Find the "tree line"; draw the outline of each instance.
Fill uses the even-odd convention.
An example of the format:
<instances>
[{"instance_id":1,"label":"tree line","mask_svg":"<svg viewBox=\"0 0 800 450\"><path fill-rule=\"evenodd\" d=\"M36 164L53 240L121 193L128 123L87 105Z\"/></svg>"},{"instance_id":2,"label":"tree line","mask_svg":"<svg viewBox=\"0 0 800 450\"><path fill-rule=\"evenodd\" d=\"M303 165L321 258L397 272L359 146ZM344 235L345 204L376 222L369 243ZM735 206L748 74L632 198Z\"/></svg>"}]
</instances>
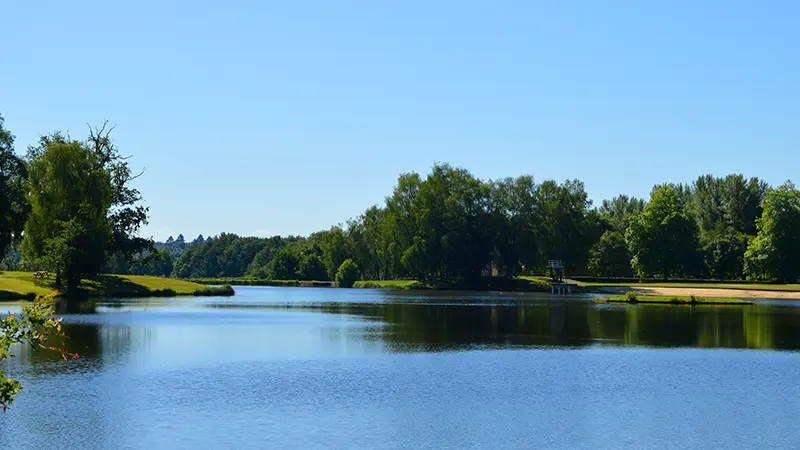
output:
<instances>
[{"instance_id":1,"label":"tree line","mask_svg":"<svg viewBox=\"0 0 800 450\"><path fill-rule=\"evenodd\" d=\"M656 184L647 200L620 195L594 206L580 180L536 182L531 175L482 181L465 169L437 163L426 177L416 173L402 174L384 204L372 206L356 218L305 237L242 237L227 233L186 243L182 236L157 244L138 235L149 214L138 191L129 186L135 176L125 158L114 145L106 126L90 130L88 138L79 141L57 132L44 137L21 158L14 153L14 136L5 129L0 116L0 248L6 256L2 265L52 271L68 292L77 288L80 280L101 273L152 274L185 278L232 277L315 280L355 279L416 279L426 281L474 280L484 276L514 277L523 274L543 274L550 259L564 260L568 275L591 275L604 277L745 279L772 281L797 281L800 268L794 257L800 249L800 194L790 181L774 188L758 178L734 174L719 178L704 174L689 184Z\"/></svg>"},{"instance_id":2,"label":"tree line","mask_svg":"<svg viewBox=\"0 0 800 450\"><path fill-rule=\"evenodd\" d=\"M617 277L784 281L796 281L800 275L800 264L792 258L800 248L800 194L790 181L774 188L758 178L734 174L719 178L704 174L690 184L663 184L654 186L648 200L621 195L593 206L580 180L535 182L532 176L482 181L464 169L438 163L425 178L415 173L401 174L393 191L383 205L370 207L357 218L306 237L257 238L223 234L208 243L191 247L175 261L174 277L250 277L274 279L333 280L345 260L357 268L361 279L471 280L488 275L508 277L545 273L548 259L564 260L568 274Z\"/></svg>"}]
</instances>

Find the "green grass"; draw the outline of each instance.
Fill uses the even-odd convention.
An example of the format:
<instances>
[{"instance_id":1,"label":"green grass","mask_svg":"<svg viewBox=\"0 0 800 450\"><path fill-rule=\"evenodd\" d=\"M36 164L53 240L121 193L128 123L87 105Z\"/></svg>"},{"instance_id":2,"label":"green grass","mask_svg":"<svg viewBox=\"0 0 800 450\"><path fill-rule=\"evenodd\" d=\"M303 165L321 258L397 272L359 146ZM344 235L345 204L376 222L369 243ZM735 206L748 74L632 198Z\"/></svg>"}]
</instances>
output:
<instances>
[{"instance_id":1,"label":"green grass","mask_svg":"<svg viewBox=\"0 0 800 450\"><path fill-rule=\"evenodd\" d=\"M354 287L359 288L390 289L435 290L493 291L545 292L549 292L549 281L543 281L544 277L519 277L511 279L499 277L482 277L475 280L420 281L414 280L371 280L357 281Z\"/></svg>"},{"instance_id":2,"label":"green grass","mask_svg":"<svg viewBox=\"0 0 800 450\"><path fill-rule=\"evenodd\" d=\"M353 287L356 288L385 289L405 289L424 288L424 283L414 280L367 280L365 281L356 281Z\"/></svg>"},{"instance_id":3,"label":"green grass","mask_svg":"<svg viewBox=\"0 0 800 450\"><path fill-rule=\"evenodd\" d=\"M188 281L208 285L223 285L225 284L235 286L262 286L285 287L311 287L315 286L322 287L333 285L331 281L315 281L293 280L272 280L248 277L238 277L236 278L190 278L186 280Z\"/></svg>"},{"instance_id":4,"label":"green grass","mask_svg":"<svg viewBox=\"0 0 800 450\"><path fill-rule=\"evenodd\" d=\"M126 275L102 275L93 280L83 280L81 288L89 296L113 297L176 296L183 295L207 295L205 290L207 286L189 281L162 277ZM31 298L37 295L46 295L58 289L54 284L54 278L36 279L31 272L1 272L0 277L0 299L12 299Z\"/></svg>"},{"instance_id":5,"label":"green grass","mask_svg":"<svg viewBox=\"0 0 800 450\"><path fill-rule=\"evenodd\" d=\"M695 297L673 296L649 296L637 295L635 301L630 300L625 296L612 296L594 299L595 302L602 303L637 303L660 304L706 304L729 305L735 304L746 305L753 304L748 300L733 298L715 298Z\"/></svg>"},{"instance_id":6,"label":"green grass","mask_svg":"<svg viewBox=\"0 0 800 450\"><path fill-rule=\"evenodd\" d=\"M800 291L800 284L740 283L742 282L720 283L684 282L602 282L589 282L570 280L570 282L576 283L580 286L589 287L633 287L696 288L721 289L750 290L779 291L786 291L793 292Z\"/></svg>"}]
</instances>

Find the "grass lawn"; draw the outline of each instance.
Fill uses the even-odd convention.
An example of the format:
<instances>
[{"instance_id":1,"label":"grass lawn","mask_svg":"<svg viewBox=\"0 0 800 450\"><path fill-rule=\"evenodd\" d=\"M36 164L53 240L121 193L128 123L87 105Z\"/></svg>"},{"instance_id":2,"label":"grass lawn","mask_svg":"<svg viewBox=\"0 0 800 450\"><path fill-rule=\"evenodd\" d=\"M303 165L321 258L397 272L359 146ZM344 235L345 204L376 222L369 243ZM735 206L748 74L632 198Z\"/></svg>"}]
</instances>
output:
<instances>
[{"instance_id":1,"label":"grass lawn","mask_svg":"<svg viewBox=\"0 0 800 450\"><path fill-rule=\"evenodd\" d=\"M519 277L510 279L499 277L482 277L475 280L450 280L442 281L434 280L430 281L404 280L371 280L357 281L353 287L357 288L390 289L435 290L493 291L543 292L549 292L549 278L543 277Z\"/></svg>"},{"instance_id":2,"label":"grass lawn","mask_svg":"<svg viewBox=\"0 0 800 450\"><path fill-rule=\"evenodd\" d=\"M353 287L358 288L383 289L405 289L424 288L424 283L414 280L367 280L365 281L356 281Z\"/></svg>"},{"instance_id":3,"label":"grass lawn","mask_svg":"<svg viewBox=\"0 0 800 450\"><path fill-rule=\"evenodd\" d=\"M101 275L95 280L83 280L81 287L91 296L118 296L123 297L193 295L202 293L208 295L207 286L183 280L161 277L126 275ZM0 277L0 299L9 299L30 298L36 295L45 295L55 291L54 278L36 279L31 272L1 272Z\"/></svg>"},{"instance_id":4,"label":"grass lawn","mask_svg":"<svg viewBox=\"0 0 800 450\"><path fill-rule=\"evenodd\" d=\"M672 296L646 296L638 295L635 301L628 300L625 296L613 296L595 299L594 301L600 303L640 303L663 304L692 304L692 297ZM694 297L694 304L740 305L747 305L752 304L752 301L734 298L708 298Z\"/></svg>"},{"instance_id":5,"label":"grass lawn","mask_svg":"<svg viewBox=\"0 0 800 450\"><path fill-rule=\"evenodd\" d=\"M597 282L586 282L570 280L570 282L587 287L649 287L680 288L697 288L720 289L753 290L776 291L784 291L795 292L800 291L800 284L778 284L722 283L672 282L649 282L635 283Z\"/></svg>"}]
</instances>

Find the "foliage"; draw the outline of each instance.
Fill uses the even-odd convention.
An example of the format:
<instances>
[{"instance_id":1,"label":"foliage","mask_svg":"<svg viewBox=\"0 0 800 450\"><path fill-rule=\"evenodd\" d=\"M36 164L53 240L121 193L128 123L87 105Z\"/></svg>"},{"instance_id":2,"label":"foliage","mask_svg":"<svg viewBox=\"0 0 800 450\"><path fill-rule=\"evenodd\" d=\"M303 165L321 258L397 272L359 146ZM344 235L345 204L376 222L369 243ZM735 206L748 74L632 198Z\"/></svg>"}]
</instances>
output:
<instances>
[{"instance_id":1,"label":"foliage","mask_svg":"<svg viewBox=\"0 0 800 450\"><path fill-rule=\"evenodd\" d=\"M357 264L350 259L346 259L340 266L335 276L335 280L338 287L349 288L353 287L354 283L360 278L360 271Z\"/></svg>"},{"instance_id":2,"label":"foliage","mask_svg":"<svg viewBox=\"0 0 800 450\"><path fill-rule=\"evenodd\" d=\"M299 263L299 255L293 248L282 248L269 263L267 271L267 277L270 279L282 280L291 279L295 279Z\"/></svg>"},{"instance_id":3,"label":"foliage","mask_svg":"<svg viewBox=\"0 0 800 450\"><path fill-rule=\"evenodd\" d=\"M67 292L74 292L82 278L94 276L104 265L107 246L112 237L112 227L108 217L112 200L112 177L104 168L98 154L91 151L87 145L78 141L70 140L58 134L41 138L40 146L29 150L30 187L28 197L32 210L25 227L24 254L42 268L56 273L66 279Z\"/></svg>"},{"instance_id":4,"label":"foliage","mask_svg":"<svg viewBox=\"0 0 800 450\"><path fill-rule=\"evenodd\" d=\"M25 226L24 255L33 266L55 272L59 280L66 281L66 293L74 293L81 279L94 277L104 267L110 255L120 255L127 260L152 248L151 241L138 237L138 231L147 220L147 208L138 204L141 199L140 193L128 185L134 178L126 158L120 155L104 125L102 129L91 131L88 140L84 142L73 140L58 133L40 138L39 146L29 148L28 155L29 180L28 199L32 209Z\"/></svg>"},{"instance_id":5,"label":"foliage","mask_svg":"<svg viewBox=\"0 0 800 450\"><path fill-rule=\"evenodd\" d=\"M626 232L630 220L642 212L646 203L644 200L622 194L610 200L604 200L599 208L599 212L604 221L608 223L610 229L614 230L623 234Z\"/></svg>"},{"instance_id":6,"label":"foliage","mask_svg":"<svg viewBox=\"0 0 800 450\"><path fill-rule=\"evenodd\" d=\"M136 275L169 276L173 273L175 259L170 252L165 249L161 250L157 249L139 255L129 260L119 253L110 256L106 264L104 272L109 273L125 275Z\"/></svg>"},{"instance_id":7,"label":"foliage","mask_svg":"<svg viewBox=\"0 0 800 450\"><path fill-rule=\"evenodd\" d=\"M215 238L208 238L202 243L190 244L175 262L172 275L181 278L218 278L241 277L246 275L258 278L267 278L268 266L279 250L300 240L299 238L291 237L284 238L277 236L269 238L247 237L241 237L234 234L223 233ZM294 279L296 275L292 274L289 278Z\"/></svg>"},{"instance_id":8,"label":"foliage","mask_svg":"<svg viewBox=\"0 0 800 450\"><path fill-rule=\"evenodd\" d=\"M631 259L624 236L620 231L607 230L590 250L589 270L596 275L610 277L627 277L632 275Z\"/></svg>"},{"instance_id":9,"label":"foliage","mask_svg":"<svg viewBox=\"0 0 800 450\"><path fill-rule=\"evenodd\" d=\"M327 271L320 257L316 254L306 254L301 257L297 266L296 275L299 280L323 280L327 279Z\"/></svg>"},{"instance_id":10,"label":"foliage","mask_svg":"<svg viewBox=\"0 0 800 450\"><path fill-rule=\"evenodd\" d=\"M632 220L626 233L626 241L632 257L632 265L639 276L648 276L659 274L665 279L671 276L694 276L698 274L699 258L696 222L685 212L685 196L681 188L669 185L655 187L651 195L651 199L642 212Z\"/></svg>"},{"instance_id":11,"label":"foliage","mask_svg":"<svg viewBox=\"0 0 800 450\"><path fill-rule=\"evenodd\" d=\"M179 258L184 253L186 249L194 245L200 245L208 241L201 234L191 242L186 242L183 234L179 234L176 239L171 236L164 242L155 242L154 245L155 249L166 251L175 259Z\"/></svg>"},{"instance_id":12,"label":"foliage","mask_svg":"<svg viewBox=\"0 0 800 450\"><path fill-rule=\"evenodd\" d=\"M701 240L704 262L709 276L716 279L725 279L729 280L741 278L744 270L744 255L751 237L737 231L732 228L723 228L720 223L717 229L705 231Z\"/></svg>"},{"instance_id":13,"label":"foliage","mask_svg":"<svg viewBox=\"0 0 800 450\"><path fill-rule=\"evenodd\" d=\"M632 303L637 301L638 299L638 295L636 291L627 291L624 296L625 300Z\"/></svg>"},{"instance_id":14,"label":"foliage","mask_svg":"<svg viewBox=\"0 0 800 450\"><path fill-rule=\"evenodd\" d=\"M23 160L14 153L14 136L4 128L4 119L0 114L0 255L5 255L10 246L20 240L30 208L26 198L27 169Z\"/></svg>"},{"instance_id":15,"label":"foliage","mask_svg":"<svg viewBox=\"0 0 800 450\"><path fill-rule=\"evenodd\" d=\"M511 279L527 274L543 274L548 259L564 259L569 276L586 275L660 277L742 279L745 249L753 238L766 184L758 179L733 174L720 179L705 175L690 184L663 184L654 187L649 202L622 194L594 208L580 180L534 182L533 176L481 181L467 170L437 163L426 177L416 173L400 174L394 189L382 205L374 205L354 219L303 238L289 237L247 238L226 234L188 247L174 265L173 276L190 277L313 280L333 280L341 264L349 258L359 266L363 278L380 281L412 278L427 284L466 285L490 275Z\"/></svg>"},{"instance_id":16,"label":"foliage","mask_svg":"<svg viewBox=\"0 0 800 450\"><path fill-rule=\"evenodd\" d=\"M762 216L756 221L758 234L750 244L745 254L745 272L750 280L776 280L786 282L796 281L800 276L800 265L797 260L800 250L800 193L791 182L787 182L777 188L768 191L764 199Z\"/></svg>"},{"instance_id":17,"label":"foliage","mask_svg":"<svg viewBox=\"0 0 800 450\"><path fill-rule=\"evenodd\" d=\"M21 314L11 314L0 320L0 361L4 361L13 356L12 346L16 344L30 345L34 350L47 349L59 352L65 361L69 355L73 360L79 355L70 353L65 350L61 319L56 319L52 308L53 296L46 297L42 296L36 298L33 302L24 306ZM19 392L21 388L20 382L11 378L6 378L3 369L0 367L0 408L4 411L14 402L14 398ZM53 339L60 340L60 346L55 346L50 345Z\"/></svg>"},{"instance_id":18,"label":"foliage","mask_svg":"<svg viewBox=\"0 0 800 450\"><path fill-rule=\"evenodd\" d=\"M106 130L107 122L99 129L90 129L90 135L84 145L90 150L96 161L96 170L104 172L110 177L110 185L111 205L105 213L110 226L110 237L106 250L107 255L119 254L127 259L131 259L144 252L153 251L153 244L152 240L140 237L138 234L142 226L147 224L148 207L141 204L142 196L138 190L131 187L131 182L140 175L134 175L128 161L129 157L121 155L111 138L110 134L114 127Z\"/></svg>"},{"instance_id":19,"label":"foliage","mask_svg":"<svg viewBox=\"0 0 800 450\"><path fill-rule=\"evenodd\" d=\"M197 289L194 293L195 296L231 296L235 295L235 292L231 285L226 284L218 287L208 286L203 288Z\"/></svg>"}]
</instances>

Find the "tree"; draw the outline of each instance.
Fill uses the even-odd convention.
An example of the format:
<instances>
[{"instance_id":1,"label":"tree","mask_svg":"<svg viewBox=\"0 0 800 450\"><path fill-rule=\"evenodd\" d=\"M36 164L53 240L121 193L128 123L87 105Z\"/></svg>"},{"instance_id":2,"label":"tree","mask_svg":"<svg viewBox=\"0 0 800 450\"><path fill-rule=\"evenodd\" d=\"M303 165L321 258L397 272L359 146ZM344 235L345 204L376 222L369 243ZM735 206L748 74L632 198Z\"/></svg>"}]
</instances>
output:
<instances>
[{"instance_id":1,"label":"tree","mask_svg":"<svg viewBox=\"0 0 800 450\"><path fill-rule=\"evenodd\" d=\"M44 349L54 350L60 353L65 360L70 356L74 359L79 355L68 353L65 349L61 320L55 318L52 306L52 297L37 297L33 302L24 306L21 314L11 314L0 320L0 362L14 356L11 350L14 345L18 344L29 345L35 350ZM6 411L7 407L13 403L15 395L19 393L21 386L20 382L11 378L6 378L1 366L0 368L0 409ZM52 346L53 339L59 339L61 344L57 347Z\"/></svg>"},{"instance_id":2,"label":"tree","mask_svg":"<svg viewBox=\"0 0 800 450\"><path fill-rule=\"evenodd\" d=\"M766 194L763 203L763 214L756 222L758 234L750 244L745 254L745 272L748 278L754 280L776 280L786 282L795 282L800 276L800 263L796 260L800 252L800 193L792 182L787 182L777 188L769 190Z\"/></svg>"},{"instance_id":3,"label":"tree","mask_svg":"<svg viewBox=\"0 0 800 450\"><path fill-rule=\"evenodd\" d=\"M299 255L295 249L289 247L285 247L280 250L270 262L267 271L267 278L274 280L292 280L297 278L297 273L299 262Z\"/></svg>"},{"instance_id":4,"label":"tree","mask_svg":"<svg viewBox=\"0 0 800 450\"><path fill-rule=\"evenodd\" d=\"M603 234L599 240L592 248L590 252L589 266L589 270L596 275L610 277L626 277L632 275L631 260L623 234L619 231L609 230Z\"/></svg>"},{"instance_id":5,"label":"tree","mask_svg":"<svg viewBox=\"0 0 800 450\"><path fill-rule=\"evenodd\" d=\"M59 134L41 138L39 147L30 149L29 154L30 186L28 198L32 208L25 227L24 253L43 267L56 273L59 281L64 277L68 295L76 291L82 278L94 276L105 264L105 258L113 232L109 216L113 193L111 174L104 169L98 154L91 151L86 144L66 138Z\"/></svg>"},{"instance_id":6,"label":"tree","mask_svg":"<svg viewBox=\"0 0 800 450\"><path fill-rule=\"evenodd\" d=\"M537 237L540 243L541 252L539 266L543 267L545 262L549 259L560 259L564 261L568 271L574 273L583 269L587 266L590 246L600 237L597 217L590 214L591 204L582 182L575 180L568 180L560 185L554 181L548 180L538 186L537 193L539 215Z\"/></svg>"},{"instance_id":7,"label":"tree","mask_svg":"<svg viewBox=\"0 0 800 450\"><path fill-rule=\"evenodd\" d=\"M522 267L532 267L536 265L539 254L535 232L538 219L537 215L536 186L532 176L522 176L515 179L509 178L491 183L489 187L489 215L492 229L494 253L494 261L500 270L508 277L512 277L518 274Z\"/></svg>"},{"instance_id":8,"label":"tree","mask_svg":"<svg viewBox=\"0 0 800 450\"><path fill-rule=\"evenodd\" d=\"M351 288L360 277L360 272L357 264L351 259L346 259L341 265L338 270L335 277L335 281L338 287Z\"/></svg>"},{"instance_id":9,"label":"tree","mask_svg":"<svg viewBox=\"0 0 800 450\"><path fill-rule=\"evenodd\" d=\"M660 275L665 279L671 276L688 276L697 274L699 260L696 222L685 211L685 198L680 187L669 185L661 185L654 188L649 202L641 213L631 221L625 236L632 259L632 265L639 276L647 276Z\"/></svg>"},{"instance_id":10,"label":"tree","mask_svg":"<svg viewBox=\"0 0 800 450\"><path fill-rule=\"evenodd\" d=\"M623 234L626 232L630 218L639 214L643 211L646 202L644 200L622 194L610 200L603 200L599 211L603 219L608 222L611 228Z\"/></svg>"},{"instance_id":11,"label":"tree","mask_svg":"<svg viewBox=\"0 0 800 450\"><path fill-rule=\"evenodd\" d=\"M324 254L323 260L330 279L334 279L338 269L345 260L351 257L350 246L345 232L341 226L336 226L328 230L317 234L315 238L319 243Z\"/></svg>"},{"instance_id":12,"label":"tree","mask_svg":"<svg viewBox=\"0 0 800 450\"><path fill-rule=\"evenodd\" d=\"M90 134L86 144L96 160L95 169L106 172L110 178L111 184L111 203L106 214L111 230L111 236L106 249L106 255L120 254L125 258L129 260L154 249L152 240L140 237L138 233L143 225L147 224L148 207L140 204L142 196L138 190L131 187L130 183L142 174L134 175L128 162L129 156L122 156L113 143L110 134L114 127L106 130L107 122L100 128L90 129Z\"/></svg>"},{"instance_id":13,"label":"tree","mask_svg":"<svg viewBox=\"0 0 800 450\"><path fill-rule=\"evenodd\" d=\"M40 138L39 146L29 148L28 155L29 179L28 200L31 205L31 213L25 225L24 253L34 264L55 272L58 282L66 281L66 291L69 295L77 290L82 278L93 277L105 266L107 259L113 255L120 255L129 260L153 249L151 241L138 236L139 229L147 221L147 208L138 204L142 197L137 190L130 187L130 183L134 178L126 158L120 155L104 127L92 130L86 142L73 140L58 133Z\"/></svg>"},{"instance_id":14,"label":"tree","mask_svg":"<svg viewBox=\"0 0 800 450\"><path fill-rule=\"evenodd\" d=\"M328 279L327 275L327 271L322 261L318 255L312 253L310 254L304 254L299 261L296 272L297 278L301 280L323 280Z\"/></svg>"},{"instance_id":15,"label":"tree","mask_svg":"<svg viewBox=\"0 0 800 450\"><path fill-rule=\"evenodd\" d=\"M706 231L702 233L701 241L706 270L712 278L721 279L742 279L744 268L744 256L749 242L752 237L737 231L732 227L726 227L720 222L715 229Z\"/></svg>"},{"instance_id":16,"label":"tree","mask_svg":"<svg viewBox=\"0 0 800 450\"><path fill-rule=\"evenodd\" d=\"M23 160L14 153L14 136L4 128L4 119L0 114L0 255L5 255L10 246L20 240L27 217L30 211L30 207L26 199L27 170Z\"/></svg>"}]
</instances>

